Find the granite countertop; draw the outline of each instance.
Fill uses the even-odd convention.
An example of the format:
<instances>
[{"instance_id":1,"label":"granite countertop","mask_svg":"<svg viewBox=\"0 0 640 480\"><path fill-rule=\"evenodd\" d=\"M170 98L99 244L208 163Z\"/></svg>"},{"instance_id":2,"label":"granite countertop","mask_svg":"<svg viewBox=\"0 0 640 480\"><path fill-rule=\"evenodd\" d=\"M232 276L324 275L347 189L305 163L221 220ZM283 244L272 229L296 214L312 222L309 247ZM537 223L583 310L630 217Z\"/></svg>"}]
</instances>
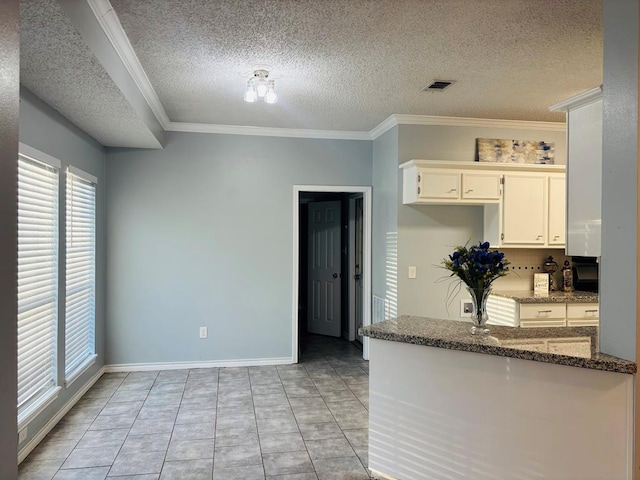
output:
<instances>
[{"instance_id":1,"label":"granite countertop","mask_svg":"<svg viewBox=\"0 0 640 480\"><path fill-rule=\"evenodd\" d=\"M490 326L490 336L484 339L470 335L470 323L456 320L441 320L411 316L400 317L364 327L359 330L360 334L376 339L464 351L592 369L629 374L637 373L636 363L597 352L598 327L561 327L524 329L516 327ZM562 354L531 350L537 348L560 350Z\"/></svg>"},{"instance_id":2,"label":"granite countertop","mask_svg":"<svg viewBox=\"0 0 640 480\"><path fill-rule=\"evenodd\" d=\"M577 291L571 292L555 291L551 291L547 294L534 294L533 290L494 290L491 294L502 297L511 298L521 303L598 303L598 293Z\"/></svg>"}]
</instances>

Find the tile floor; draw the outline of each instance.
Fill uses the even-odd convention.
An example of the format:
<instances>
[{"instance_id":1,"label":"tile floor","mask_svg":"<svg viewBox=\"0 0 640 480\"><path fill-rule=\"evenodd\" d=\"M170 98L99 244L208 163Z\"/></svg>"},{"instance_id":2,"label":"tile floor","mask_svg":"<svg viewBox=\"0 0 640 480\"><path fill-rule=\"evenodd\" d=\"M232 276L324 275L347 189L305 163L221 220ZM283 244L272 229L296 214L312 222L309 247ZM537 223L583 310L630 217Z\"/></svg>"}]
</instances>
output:
<instances>
[{"instance_id":1,"label":"tile floor","mask_svg":"<svg viewBox=\"0 0 640 480\"><path fill-rule=\"evenodd\" d=\"M74 407L20 466L19 480L101 480L113 478L123 480L221 480L356 480L369 478L366 472L368 435L368 362L364 361L360 351L345 341L328 337L310 336L303 340L301 361L298 365L199 369L105 374Z\"/></svg>"}]
</instances>

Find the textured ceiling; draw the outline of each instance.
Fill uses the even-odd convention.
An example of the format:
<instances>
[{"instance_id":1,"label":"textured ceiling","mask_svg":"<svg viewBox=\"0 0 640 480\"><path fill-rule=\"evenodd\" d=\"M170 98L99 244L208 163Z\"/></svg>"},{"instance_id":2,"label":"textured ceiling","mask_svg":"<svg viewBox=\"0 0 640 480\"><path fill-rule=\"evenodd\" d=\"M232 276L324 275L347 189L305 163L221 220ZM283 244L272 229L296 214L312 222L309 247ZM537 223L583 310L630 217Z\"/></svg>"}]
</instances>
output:
<instances>
[{"instance_id":1,"label":"textured ceiling","mask_svg":"<svg viewBox=\"0 0 640 480\"><path fill-rule=\"evenodd\" d=\"M602 0L123 0L110 0L114 10L152 86L171 122L367 132L392 114L405 114L563 122L563 113L547 111L549 106L602 83ZM149 120L136 104L134 109L122 92L126 90L110 65L102 66L76 29L56 0L21 0L21 81L31 91L106 146L159 147L159 143L142 119ZM246 104L241 99L248 75L258 66L267 66L276 80L277 105ZM421 92L422 88L434 79L457 81L445 92ZM110 5L106 0L93 0L108 12ZM80 31L96 32L84 22ZM64 0L68 14L74 4ZM89 0L77 0L80 9Z\"/></svg>"},{"instance_id":2,"label":"textured ceiling","mask_svg":"<svg viewBox=\"0 0 640 480\"><path fill-rule=\"evenodd\" d=\"M549 112L548 106L602 83L602 0L216 0L110 0L123 27L171 121L253 126L368 131L393 113L550 121L564 121L563 113ZM241 100L247 74L257 65L269 65L279 97L278 105L246 104ZM421 92L422 88L433 79L452 79L458 81L445 92Z\"/></svg>"},{"instance_id":3,"label":"textured ceiling","mask_svg":"<svg viewBox=\"0 0 640 480\"><path fill-rule=\"evenodd\" d=\"M20 0L20 22L21 44L20 67L21 83L68 119L106 146L159 148L160 144L141 120L90 50L55 0Z\"/></svg>"}]
</instances>

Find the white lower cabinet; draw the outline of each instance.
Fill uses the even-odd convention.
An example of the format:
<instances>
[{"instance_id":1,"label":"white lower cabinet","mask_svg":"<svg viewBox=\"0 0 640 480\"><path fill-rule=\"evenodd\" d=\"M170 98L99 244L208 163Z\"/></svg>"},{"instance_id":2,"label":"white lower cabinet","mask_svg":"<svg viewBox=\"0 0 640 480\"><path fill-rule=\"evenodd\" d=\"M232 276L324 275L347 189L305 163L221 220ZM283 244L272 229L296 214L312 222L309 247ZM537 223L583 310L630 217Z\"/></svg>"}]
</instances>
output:
<instances>
[{"instance_id":1,"label":"white lower cabinet","mask_svg":"<svg viewBox=\"0 0 640 480\"><path fill-rule=\"evenodd\" d=\"M487 302L488 323L493 325L516 326L524 328L547 327L558 327L599 326L599 308L597 303L560 303L556 302L542 303L521 303L512 298L502 297L495 295L491 295Z\"/></svg>"},{"instance_id":2,"label":"white lower cabinet","mask_svg":"<svg viewBox=\"0 0 640 480\"><path fill-rule=\"evenodd\" d=\"M566 326L566 303L533 303L531 304L520 304L519 313L519 326L524 328L531 327L561 327Z\"/></svg>"},{"instance_id":3,"label":"white lower cabinet","mask_svg":"<svg viewBox=\"0 0 640 480\"><path fill-rule=\"evenodd\" d=\"M596 302L592 304L567 304L567 326L599 326L599 306Z\"/></svg>"}]
</instances>

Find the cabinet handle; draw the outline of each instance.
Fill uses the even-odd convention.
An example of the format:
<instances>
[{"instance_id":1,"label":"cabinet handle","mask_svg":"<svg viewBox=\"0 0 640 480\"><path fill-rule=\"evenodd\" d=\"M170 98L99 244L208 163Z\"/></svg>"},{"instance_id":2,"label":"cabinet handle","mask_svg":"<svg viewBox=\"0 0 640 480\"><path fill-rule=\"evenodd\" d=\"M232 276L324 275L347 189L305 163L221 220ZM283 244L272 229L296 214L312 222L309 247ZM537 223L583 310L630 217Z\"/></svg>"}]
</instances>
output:
<instances>
[{"instance_id":1,"label":"cabinet handle","mask_svg":"<svg viewBox=\"0 0 640 480\"><path fill-rule=\"evenodd\" d=\"M540 310L537 312L541 314L546 313L550 313L553 311L551 310Z\"/></svg>"},{"instance_id":2,"label":"cabinet handle","mask_svg":"<svg viewBox=\"0 0 640 480\"><path fill-rule=\"evenodd\" d=\"M450 188L449 193L455 192L458 190L456 189L451 189Z\"/></svg>"},{"instance_id":3,"label":"cabinet handle","mask_svg":"<svg viewBox=\"0 0 640 480\"><path fill-rule=\"evenodd\" d=\"M465 193L469 193L475 191L472 189L468 189L470 190L466 190Z\"/></svg>"},{"instance_id":4,"label":"cabinet handle","mask_svg":"<svg viewBox=\"0 0 640 480\"><path fill-rule=\"evenodd\" d=\"M538 235L536 239L542 239L543 237L543 235Z\"/></svg>"},{"instance_id":5,"label":"cabinet handle","mask_svg":"<svg viewBox=\"0 0 640 480\"><path fill-rule=\"evenodd\" d=\"M596 313L599 311L596 309L591 309L589 310L585 310L585 313Z\"/></svg>"},{"instance_id":6,"label":"cabinet handle","mask_svg":"<svg viewBox=\"0 0 640 480\"><path fill-rule=\"evenodd\" d=\"M555 239L559 239L559 235L555 235L554 238Z\"/></svg>"}]
</instances>

